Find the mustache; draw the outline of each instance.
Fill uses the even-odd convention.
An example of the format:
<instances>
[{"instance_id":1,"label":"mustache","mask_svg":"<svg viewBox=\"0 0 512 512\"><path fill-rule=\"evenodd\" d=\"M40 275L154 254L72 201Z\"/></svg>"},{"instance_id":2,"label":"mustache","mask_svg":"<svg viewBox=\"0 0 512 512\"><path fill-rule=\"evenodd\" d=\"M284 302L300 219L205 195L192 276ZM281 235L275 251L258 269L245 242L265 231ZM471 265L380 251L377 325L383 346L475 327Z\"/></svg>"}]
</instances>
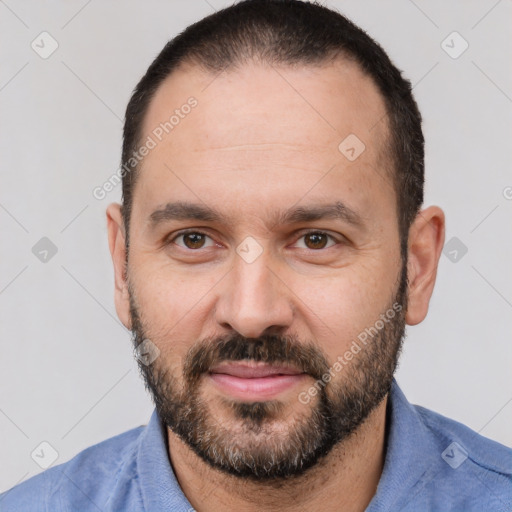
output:
<instances>
[{"instance_id":1,"label":"mustache","mask_svg":"<svg viewBox=\"0 0 512 512\"><path fill-rule=\"evenodd\" d=\"M299 342L295 336L288 335L284 336L266 335L256 338L247 338L238 334L232 336L211 338L200 342L190 349L185 359L183 370L185 380L192 382L197 381L202 374L210 372L212 368L222 362L231 361L248 361L261 362L269 364L282 363L295 367L305 373L310 375L315 379L319 379L330 369L327 359L323 352L314 344Z\"/></svg>"}]
</instances>

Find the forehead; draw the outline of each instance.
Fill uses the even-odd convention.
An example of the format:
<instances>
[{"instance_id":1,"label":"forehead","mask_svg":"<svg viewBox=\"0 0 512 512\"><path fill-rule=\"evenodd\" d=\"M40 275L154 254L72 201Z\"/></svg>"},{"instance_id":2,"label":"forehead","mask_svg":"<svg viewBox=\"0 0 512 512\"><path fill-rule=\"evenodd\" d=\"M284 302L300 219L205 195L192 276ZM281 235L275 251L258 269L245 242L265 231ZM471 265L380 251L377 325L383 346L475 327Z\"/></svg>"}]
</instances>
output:
<instances>
[{"instance_id":1,"label":"forehead","mask_svg":"<svg viewBox=\"0 0 512 512\"><path fill-rule=\"evenodd\" d=\"M179 110L189 97L194 96L198 102L193 118L201 121L193 126L196 137L193 141L194 147L219 146L227 141L234 146L236 142L251 143L275 142L274 137L277 131L281 139L310 145L317 143L324 146L329 142L326 138L337 140L345 135L347 129L353 128L361 138L370 143L379 138L387 123L377 123L376 114L384 115L385 109L381 95L370 78L366 76L354 62L339 59L329 64L317 65L275 66L250 62L216 74L209 73L192 64L183 64L168 77L157 90L150 104L143 123L143 133L149 133L162 122L168 120L175 109ZM172 137L168 137L167 143L180 144L180 135L187 137L186 129L173 130Z\"/></svg>"},{"instance_id":2,"label":"forehead","mask_svg":"<svg viewBox=\"0 0 512 512\"><path fill-rule=\"evenodd\" d=\"M284 201L298 201L313 186L317 195L332 192L341 184L354 196L367 197L370 187L394 195L385 171L387 131L384 102L374 83L352 62L340 60L323 66L273 66L251 62L215 75L190 64L183 65L169 76L158 89L150 104L143 123L143 141L150 137L155 140L155 146L144 158L137 187L144 200L140 207L161 205L180 196L194 199L209 196L216 190L215 198L229 200L229 205L243 205L249 210L252 203L261 203L271 191L280 193Z\"/></svg>"}]
</instances>

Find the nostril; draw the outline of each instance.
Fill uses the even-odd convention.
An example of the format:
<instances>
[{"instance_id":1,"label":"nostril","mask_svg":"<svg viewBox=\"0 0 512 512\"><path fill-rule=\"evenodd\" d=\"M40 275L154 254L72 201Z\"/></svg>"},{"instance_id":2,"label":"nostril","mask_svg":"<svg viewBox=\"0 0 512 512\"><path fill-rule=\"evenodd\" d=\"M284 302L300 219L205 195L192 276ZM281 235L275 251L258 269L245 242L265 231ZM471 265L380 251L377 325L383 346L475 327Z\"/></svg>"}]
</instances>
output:
<instances>
[{"instance_id":1,"label":"nostril","mask_svg":"<svg viewBox=\"0 0 512 512\"><path fill-rule=\"evenodd\" d=\"M282 326L278 325L273 325L266 328L261 335L261 336L268 335L273 335L275 336L282 335L284 331L287 327Z\"/></svg>"}]
</instances>

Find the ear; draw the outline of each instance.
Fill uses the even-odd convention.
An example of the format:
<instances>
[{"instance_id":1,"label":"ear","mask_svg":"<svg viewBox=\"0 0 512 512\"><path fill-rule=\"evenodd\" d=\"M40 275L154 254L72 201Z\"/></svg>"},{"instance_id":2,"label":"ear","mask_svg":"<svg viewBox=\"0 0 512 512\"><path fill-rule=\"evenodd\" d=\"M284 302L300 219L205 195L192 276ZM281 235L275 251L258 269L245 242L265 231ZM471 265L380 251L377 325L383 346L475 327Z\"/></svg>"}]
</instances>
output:
<instances>
[{"instance_id":1,"label":"ear","mask_svg":"<svg viewBox=\"0 0 512 512\"><path fill-rule=\"evenodd\" d=\"M427 314L429 303L434 287L438 264L445 238L445 217L443 212L438 206L431 206L419 212L410 229L408 245L408 306L406 316L406 324L415 325L423 321Z\"/></svg>"},{"instance_id":2,"label":"ear","mask_svg":"<svg viewBox=\"0 0 512 512\"><path fill-rule=\"evenodd\" d=\"M108 206L106 211L109 246L114 267L115 283L115 304L117 313L120 320L127 329L131 329L131 321L129 303L128 285L126 263L126 247L124 225L120 204L113 203Z\"/></svg>"}]
</instances>

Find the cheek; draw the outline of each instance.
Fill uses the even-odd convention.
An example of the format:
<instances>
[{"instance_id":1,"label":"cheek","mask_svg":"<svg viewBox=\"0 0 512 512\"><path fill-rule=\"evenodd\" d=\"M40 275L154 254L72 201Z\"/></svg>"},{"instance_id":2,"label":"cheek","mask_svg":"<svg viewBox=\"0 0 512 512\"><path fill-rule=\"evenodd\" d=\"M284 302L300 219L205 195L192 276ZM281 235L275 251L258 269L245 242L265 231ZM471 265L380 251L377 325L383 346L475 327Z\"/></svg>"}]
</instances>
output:
<instances>
[{"instance_id":1,"label":"cheek","mask_svg":"<svg viewBox=\"0 0 512 512\"><path fill-rule=\"evenodd\" d=\"M293 289L297 291L297 295L302 298L307 307L301 306L306 322L330 360L334 360L348 349L351 343L365 328L372 326L389 304L392 294L393 285L390 281L388 271L386 280L381 269L347 268L336 276L330 276L320 280L299 280Z\"/></svg>"},{"instance_id":2,"label":"cheek","mask_svg":"<svg viewBox=\"0 0 512 512\"><path fill-rule=\"evenodd\" d=\"M131 277L136 293L139 309L142 315L147 336L153 338L162 352L171 351L177 354L184 353L194 341L198 339L205 320L208 297L214 289L216 281L210 274L186 273L181 272L170 264L148 260L133 267L137 270L131 273Z\"/></svg>"}]
</instances>

